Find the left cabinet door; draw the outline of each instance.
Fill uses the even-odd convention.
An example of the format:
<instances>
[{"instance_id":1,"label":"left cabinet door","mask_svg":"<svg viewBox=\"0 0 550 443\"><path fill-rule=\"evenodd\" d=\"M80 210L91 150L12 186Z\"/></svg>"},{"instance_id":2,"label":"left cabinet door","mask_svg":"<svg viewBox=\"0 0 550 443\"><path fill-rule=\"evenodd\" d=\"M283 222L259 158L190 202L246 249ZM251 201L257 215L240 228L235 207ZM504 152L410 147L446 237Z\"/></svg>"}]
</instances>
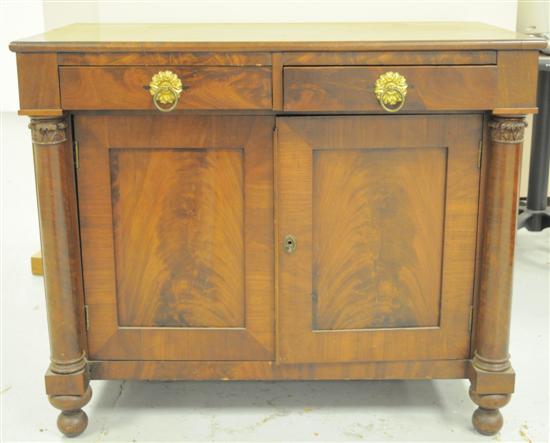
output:
<instances>
[{"instance_id":1,"label":"left cabinet door","mask_svg":"<svg viewBox=\"0 0 550 443\"><path fill-rule=\"evenodd\" d=\"M273 356L273 194L272 117L214 116L77 115L73 118L79 149L78 187L85 293L89 321L88 340L90 358L106 360L271 360Z\"/></svg>"}]
</instances>

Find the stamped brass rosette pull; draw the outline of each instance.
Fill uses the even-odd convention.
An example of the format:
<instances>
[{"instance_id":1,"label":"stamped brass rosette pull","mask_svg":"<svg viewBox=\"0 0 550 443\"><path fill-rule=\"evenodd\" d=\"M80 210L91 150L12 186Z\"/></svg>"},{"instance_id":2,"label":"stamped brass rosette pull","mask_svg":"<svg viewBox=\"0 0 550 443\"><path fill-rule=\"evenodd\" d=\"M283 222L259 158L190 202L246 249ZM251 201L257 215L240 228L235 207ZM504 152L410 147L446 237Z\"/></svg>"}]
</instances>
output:
<instances>
[{"instance_id":1,"label":"stamped brass rosette pull","mask_svg":"<svg viewBox=\"0 0 550 443\"><path fill-rule=\"evenodd\" d=\"M149 91L153 98L153 103L158 110L162 112L170 112L177 106L183 87L181 81L175 73L168 71L161 71L154 75L153 76L149 85Z\"/></svg>"},{"instance_id":2,"label":"stamped brass rosette pull","mask_svg":"<svg viewBox=\"0 0 550 443\"><path fill-rule=\"evenodd\" d=\"M385 111L390 112L396 112L403 108L406 98L408 85L405 77L399 73L390 71L383 74L376 80L374 92L380 104Z\"/></svg>"}]
</instances>

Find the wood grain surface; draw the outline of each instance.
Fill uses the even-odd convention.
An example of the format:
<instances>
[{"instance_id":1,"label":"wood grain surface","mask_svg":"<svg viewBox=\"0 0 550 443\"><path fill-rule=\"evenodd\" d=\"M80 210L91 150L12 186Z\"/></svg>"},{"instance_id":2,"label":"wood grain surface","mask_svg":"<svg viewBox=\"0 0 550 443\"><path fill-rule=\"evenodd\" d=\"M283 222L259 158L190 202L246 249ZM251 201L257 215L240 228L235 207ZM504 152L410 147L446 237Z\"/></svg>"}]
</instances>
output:
<instances>
[{"instance_id":1,"label":"wood grain surface","mask_svg":"<svg viewBox=\"0 0 550 443\"><path fill-rule=\"evenodd\" d=\"M324 329L330 330L428 326L438 326L440 310L446 167L446 148L428 147L413 149L318 149L313 151L313 233L313 308L313 330Z\"/></svg>"},{"instance_id":2,"label":"wood grain surface","mask_svg":"<svg viewBox=\"0 0 550 443\"><path fill-rule=\"evenodd\" d=\"M389 71L398 72L406 78L409 86L403 111L448 110L480 110L491 109L495 104L497 70L496 66L397 66L375 67L343 66L345 67L284 67L284 109L288 111L341 111L345 112L358 111L384 112L374 93L374 85L379 76Z\"/></svg>"},{"instance_id":3,"label":"wood grain surface","mask_svg":"<svg viewBox=\"0 0 550 443\"><path fill-rule=\"evenodd\" d=\"M509 329L511 314L513 265L515 245L521 154L526 124L524 118L495 118L489 121L490 139L484 160L487 165L484 190L484 217L482 225L482 237L478 299L473 368L488 373L499 373L511 368L509 357Z\"/></svg>"},{"instance_id":4,"label":"wood grain surface","mask_svg":"<svg viewBox=\"0 0 550 443\"><path fill-rule=\"evenodd\" d=\"M80 161L78 176L83 264L90 328L88 333L89 355L96 359L197 360L271 360L274 352L273 250L272 117L77 115L75 119L76 136L79 141Z\"/></svg>"},{"instance_id":5,"label":"wood grain surface","mask_svg":"<svg viewBox=\"0 0 550 443\"><path fill-rule=\"evenodd\" d=\"M76 52L58 53L58 62L60 66L115 65L160 65L225 66L271 66L271 55L268 51L264 53L210 52L158 52L154 53L146 52L131 52L127 53L113 52L96 53Z\"/></svg>"},{"instance_id":6,"label":"wood grain surface","mask_svg":"<svg viewBox=\"0 0 550 443\"><path fill-rule=\"evenodd\" d=\"M497 63L497 51L465 51L455 50L453 51L359 51L352 52L348 51L328 52L291 52L283 53L282 61L285 66L299 66L303 65L318 66L388 65L493 65Z\"/></svg>"},{"instance_id":7,"label":"wood grain surface","mask_svg":"<svg viewBox=\"0 0 550 443\"><path fill-rule=\"evenodd\" d=\"M464 50L507 49L540 49L546 47L545 40L489 25L475 22L377 22L311 23L105 23L81 23L50 30L42 34L12 42L10 50L34 52L53 50L64 52L86 51L90 52L135 51L260 51L264 50L293 51L327 50L334 51L359 50L425 50L460 49Z\"/></svg>"},{"instance_id":8,"label":"wood grain surface","mask_svg":"<svg viewBox=\"0 0 550 443\"><path fill-rule=\"evenodd\" d=\"M87 368L87 344L84 309L84 295L78 215L78 200L74 169L74 156L71 140L72 134L68 119L61 117L55 118L33 118L29 126L32 135L41 244L41 269L44 274L44 283L50 347L50 358L48 370L45 377L46 392L50 395L80 395L88 389L89 374Z\"/></svg>"},{"instance_id":9,"label":"wood grain surface","mask_svg":"<svg viewBox=\"0 0 550 443\"><path fill-rule=\"evenodd\" d=\"M498 59L498 88L496 108L495 113L506 115L508 112L512 114L519 114L514 109L523 109L523 114L533 112L532 108L536 106L537 83L538 75L538 69L533 69L533 66L538 66L539 51L500 51Z\"/></svg>"},{"instance_id":10,"label":"wood grain surface","mask_svg":"<svg viewBox=\"0 0 550 443\"><path fill-rule=\"evenodd\" d=\"M483 161L484 165L484 180L481 204L483 209L480 227L479 276L477 280L477 297L475 335L473 339L473 356L468 373L471 383L469 392L471 400L479 406L472 415L472 423L477 431L485 435L496 435L503 425L503 417L499 410L509 402L515 385L515 374L510 363L509 341L512 299L512 282L515 242L517 227L518 199L522 146L527 125L525 118L521 117L494 117L490 119L487 126L489 137Z\"/></svg>"},{"instance_id":11,"label":"wood grain surface","mask_svg":"<svg viewBox=\"0 0 550 443\"><path fill-rule=\"evenodd\" d=\"M22 110L39 109L44 111L50 110L36 115L44 117L51 115L52 110L60 110L60 90L57 63L57 55L54 53L46 53L42 54L17 54L17 65L19 89L19 105Z\"/></svg>"},{"instance_id":12,"label":"wood grain surface","mask_svg":"<svg viewBox=\"0 0 550 443\"><path fill-rule=\"evenodd\" d=\"M441 116L350 117L285 117L277 119L278 242L287 234L295 235L297 243L296 253L288 255L278 244L278 358L280 362L381 361L417 359L467 358L469 354L469 322L472 299L476 240L479 180L478 157L479 142L482 136L481 116ZM338 279L340 292L332 288L324 305L337 310L334 315L325 307L324 321L328 325L346 326L348 321L337 315L339 310L351 311L343 303L352 302L366 312L359 298L378 294L379 299L397 303L395 308L380 307L378 312L408 313L405 318L390 321L387 328L379 319L376 328L343 330L314 330L314 284L330 288L330 277ZM323 155L327 152L345 159L331 162L332 169L323 172L324 184L317 190L314 181L315 155ZM376 163L376 154L384 149L388 163L367 168L382 182L369 181L357 169L371 158ZM414 201L408 202L397 197L401 176L417 191L406 193ZM437 311L440 317L436 327L397 327L401 323L432 323ZM337 263L338 257L348 263L328 272L327 265ZM442 254L436 258L428 256L441 248L441 228L443 232ZM414 168L417 182L413 184L410 168ZM368 284L383 289L379 292L370 290ZM385 203L376 198L385 195L390 199ZM441 160L442 151L446 151L446 163ZM324 221L314 220L318 215L327 217ZM437 281L438 268L441 269L441 282ZM361 321L356 319L350 326L359 326ZM440 296L433 295L440 283ZM366 220L357 220L358 210ZM356 226L363 235L353 233ZM318 275L320 268L328 277ZM328 208L332 205L334 213L332 217ZM363 183L371 188L360 189ZM346 259L357 256L356 262ZM336 201L337 193L343 202Z\"/></svg>"},{"instance_id":13,"label":"wood grain surface","mask_svg":"<svg viewBox=\"0 0 550 443\"><path fill-rule=\"evenodd\" d=\"M224 327L244 327L244 191L242 150L202 149L130 149L110 150L111 189L113 212L115 260L117 275L119 326Z\"/></svg>"},{"instance_id":14,"label":"wood grain surface","mask_svg":"<svg viewBox=\"0 0 550 443\"><path fill-rule=\"evenodd\" d=\"M169 70L177 74L186 89L181 94L177 109L272 109L271 88L271 69L266 67L197 67L165 66L143 67L88 67L66 66L60 68L61 94L61 102L64 109L93 110L107 109L146 110L155 110L152 97L147 89L153 75L160 71Z\"/></svg>"},{"instance_id":15,"label":"wood grain surface","mask_svg":"<svg viewBox=\"0 0 550 443\"><path fill-rule=\"evenodd\" d=\"M360 380L375 379L384 380L409 379L416 380L465 378L470 360L453 360L342 363L281 364L271 361L238 361L234 362L224 361L205 362L193 361L91 361L89 364L91 379L182 380Z\"/></svg>"}]
</instances>

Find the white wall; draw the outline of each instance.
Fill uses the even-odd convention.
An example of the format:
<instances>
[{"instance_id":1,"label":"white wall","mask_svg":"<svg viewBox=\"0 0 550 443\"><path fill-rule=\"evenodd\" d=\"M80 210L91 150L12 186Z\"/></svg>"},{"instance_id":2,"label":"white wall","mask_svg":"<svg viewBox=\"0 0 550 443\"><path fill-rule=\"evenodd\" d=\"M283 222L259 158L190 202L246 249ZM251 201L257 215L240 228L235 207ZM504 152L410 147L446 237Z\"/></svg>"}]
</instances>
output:
<instances>
[{"instance_id":1,"label":"white wall","mask_svg":"<svg viewBox=\"0 0 550 443\"><path fill-rule=\"evenodd\" d=\"M307 1L268 1L264 0L248 1L207 0L203 1L190 1L186 0L175 3L166 1L150 2L118 2L102 1L98 3L100 20L108 22L130 21L137 22L286 22L345 21L480 21L515 30L517 4L515 0L498 2L492 1L466 1L462 0L428 1L408 0L394 1L390 0L384 1Z\"/></svg>"},{"instance_id":2,"label":"white wall","mask_svg":"<svg viewBox=\"0 0 550 443\"><path fill-rule=\"evenodd\" d=\"M83 1L61 2L57 1L43 0L44 4L44 25L46 30L52 29L76 22L99 22L98 7L99 1L95 0L91 1Z\"/></svg>"}]
</instances>

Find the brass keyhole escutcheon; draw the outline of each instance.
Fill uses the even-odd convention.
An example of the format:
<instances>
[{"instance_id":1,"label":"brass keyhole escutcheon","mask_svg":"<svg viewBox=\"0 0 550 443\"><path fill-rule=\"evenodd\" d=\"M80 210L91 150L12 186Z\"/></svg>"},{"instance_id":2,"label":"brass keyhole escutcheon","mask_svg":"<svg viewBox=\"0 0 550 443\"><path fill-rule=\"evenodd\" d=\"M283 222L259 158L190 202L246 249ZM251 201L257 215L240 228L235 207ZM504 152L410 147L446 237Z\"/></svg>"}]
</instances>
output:
<instances>
[{"instance_id":1,"label":"brass keyhole escutcheon","mask_svg":"<svg viewBox=\"0 0 550 443\"><path fill-rule=\"evenodd\" d=\"M286 253L291 254L296 250L296 239L291 235L289 234L284 237L283 243L283 247Z\"/></svg>"}]
</instances>

